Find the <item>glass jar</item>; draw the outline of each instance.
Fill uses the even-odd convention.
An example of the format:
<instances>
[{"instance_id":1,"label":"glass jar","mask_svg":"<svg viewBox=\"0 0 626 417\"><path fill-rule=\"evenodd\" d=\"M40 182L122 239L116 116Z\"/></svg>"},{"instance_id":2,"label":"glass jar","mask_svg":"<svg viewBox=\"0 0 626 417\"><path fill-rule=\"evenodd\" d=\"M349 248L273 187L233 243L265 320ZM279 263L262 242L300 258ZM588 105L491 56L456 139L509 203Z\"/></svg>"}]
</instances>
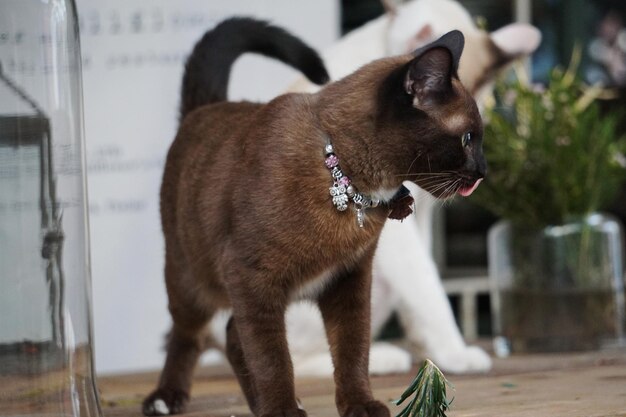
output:
<instances>
[{"instance_id":1,"label":"glass jar","mask_svg":"<svg viewBox=\"0 0 626 417\"><path fill-rule=\"evenodd\" d=\"M574 219L565 224L549 226L539 230L517 226L507 221L500 221L491 228L488 238L489 258L489 270L496 354L504 355L513 352L555 352L588 350L624 343L624 290L622 252L622 230L619 222L609 215L595 213L582 218Z\"/></svg>"},{"instance_id":2,"label":"glass jar","mask_svg":"<svg viewBox=\"0 0 626 417\"><path fill-rule=\"evenodd\" d=\"M73 0L0 0L0 289L0 415L21 416L101 416L92 364L90 287L86 188L84 158L80 54L76 10Z\"/></svg>"}]
</instances>

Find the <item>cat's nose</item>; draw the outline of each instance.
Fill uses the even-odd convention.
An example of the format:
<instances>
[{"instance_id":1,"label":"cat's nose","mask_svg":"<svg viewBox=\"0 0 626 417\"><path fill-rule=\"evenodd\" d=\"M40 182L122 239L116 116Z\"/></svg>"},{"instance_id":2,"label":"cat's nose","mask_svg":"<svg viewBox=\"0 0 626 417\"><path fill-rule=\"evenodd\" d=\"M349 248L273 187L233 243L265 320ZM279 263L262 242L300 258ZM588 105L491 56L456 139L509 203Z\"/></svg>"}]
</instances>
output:
<instances>
[{"instance_id":1,"label":"cat's nose","mask_svg":"<svg viewBox=\"0 0 626 417\"><path fill-rule=\"evenodd\" d=\"M481 156L479 159L478 164L477 162L476 172L480 178L484 178L486 176L487 170L487 163L485 159Z\"/></svg>"},{"instance_id":2,"label":"cat's nose","mask_svg":"<svg viewBox=\"0 0 626 417\"><path fill-rule=\"evenodd\" d=\"M486 174L487 170L487 164L485 159L481 153L480 155L476 156L469 157L466 162L464 168L467 173L471 173L472 176L478 179L484 178Z\"/></svg>"}]
</instances>

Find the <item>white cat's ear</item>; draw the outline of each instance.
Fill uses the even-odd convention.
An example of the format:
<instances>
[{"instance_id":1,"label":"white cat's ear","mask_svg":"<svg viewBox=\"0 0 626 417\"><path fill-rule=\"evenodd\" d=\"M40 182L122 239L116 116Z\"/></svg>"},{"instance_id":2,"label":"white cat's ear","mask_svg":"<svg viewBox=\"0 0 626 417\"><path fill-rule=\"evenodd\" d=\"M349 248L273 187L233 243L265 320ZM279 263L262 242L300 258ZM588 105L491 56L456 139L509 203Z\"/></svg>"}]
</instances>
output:
<instances>
[{"instance_id":1,"label":"white cat's ear","mask_svg":"<svg viewBox=\"0 0 626 417\"><path fill-rule=\"evenodd\" d=\"M425 44L434 40L434 34L432 26L430 24L426 24L417 31L415 35L408 40L405 52L408 53L417 49Z\"/></svg>"},{"instance_id":2,"label":"white cat's ear","mask_svg":"<svg viewBox=\"0 0 626 417\"><path fill-rule=\"evenodd\" d=\"M537 28L529 24L519 23L514 23L503 27L491 33L490 38L499 49L508 57L515 58L532 54L536 50L540 43L542 38L541 33Z\"/></svg>"},{"instance_id":3,"label":"white cat's ear","mask_svg":"<svg viewBox=\"0 0 626 417\"><path fill-rule=\"evenodd\" d=\"M414 106L419 107L426 106L438 101L452 90L452 78L457 77L457 71L464 44L464 37L460 31L452 31L443 36L436 41L419 49L414 52L415 58L409 62L404 85L405 91L414 97Z\"/></svg>"},{"instance_id":4,"label":"white cat's ear","mask_svg":"<svg viewBox=\"0 0 626 417\"><path fill-rule=\"evenodd\" d=\"M390 14L392 15L396 15L397 13L397 5L395 1L393 0L381 0L381 3L385 12Z\"/></svg>"}]
</instances>

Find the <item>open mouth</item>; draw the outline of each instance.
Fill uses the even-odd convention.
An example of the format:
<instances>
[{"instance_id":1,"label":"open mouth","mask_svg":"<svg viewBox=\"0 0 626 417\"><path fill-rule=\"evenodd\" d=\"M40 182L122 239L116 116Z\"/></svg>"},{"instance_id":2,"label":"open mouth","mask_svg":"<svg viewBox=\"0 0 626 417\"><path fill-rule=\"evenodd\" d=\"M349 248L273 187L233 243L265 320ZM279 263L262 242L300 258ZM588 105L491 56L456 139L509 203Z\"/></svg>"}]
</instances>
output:
<instances>
[{"instance_id":1,"label":"open mouth","mask_svg":"<svg viewBox=\"0 0 626 417\"><path fill-rule=\"evenodd\" d=\"M473 185L464 186L460 187L457 191L458 194L464 197L467 197L471 195L477 188L482 181L482 177L481 179L476 180Z\"/></svg>"}]
</instances>

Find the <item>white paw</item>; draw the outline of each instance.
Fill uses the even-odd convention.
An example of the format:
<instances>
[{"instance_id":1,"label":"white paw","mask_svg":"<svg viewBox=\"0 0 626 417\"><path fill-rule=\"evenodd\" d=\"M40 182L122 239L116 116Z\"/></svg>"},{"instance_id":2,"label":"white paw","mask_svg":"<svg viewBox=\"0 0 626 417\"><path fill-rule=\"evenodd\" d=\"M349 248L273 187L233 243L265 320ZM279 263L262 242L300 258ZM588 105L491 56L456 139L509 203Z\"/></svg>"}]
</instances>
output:
<instances>
[{"instance_id":1,"label":"white paw","mask_svg":"<svg viewBox=\"0 0 626 417\"><path fill-rule=\"evenodd\" d=\"M388 343L382 342L376 342L371 345L370 351L369 372L373 375L381 375L399 373L406 373L411 369L412 363L412 358L410 353L398 347Z\"/></svg>"},{"instance_id":2,"label":"white paw","mask_svg":"<svg viewBox=\"0 0 626 417\"><path fill-rule=\"evenodd\" d=\"M447 352L443 350L439 351L430 358L442 371L456 374L469 373L475 373L486 372L490 370L492 366L492 361L489 355L481 348L474 346L466 346L461 350L451 351Z\"/></svg>"},{"instance_id":3,"label":"white paw","mask_svg":"<svg viewBox=\"0 0 626 417\"><path fill-rule=\"evenodd\" d=\"M153 404L148 405L144 412L148 415L157 416L165 415L169 415L170 411L164 400L157 398L151 403Z\"/></svg>"}]
</instances>

